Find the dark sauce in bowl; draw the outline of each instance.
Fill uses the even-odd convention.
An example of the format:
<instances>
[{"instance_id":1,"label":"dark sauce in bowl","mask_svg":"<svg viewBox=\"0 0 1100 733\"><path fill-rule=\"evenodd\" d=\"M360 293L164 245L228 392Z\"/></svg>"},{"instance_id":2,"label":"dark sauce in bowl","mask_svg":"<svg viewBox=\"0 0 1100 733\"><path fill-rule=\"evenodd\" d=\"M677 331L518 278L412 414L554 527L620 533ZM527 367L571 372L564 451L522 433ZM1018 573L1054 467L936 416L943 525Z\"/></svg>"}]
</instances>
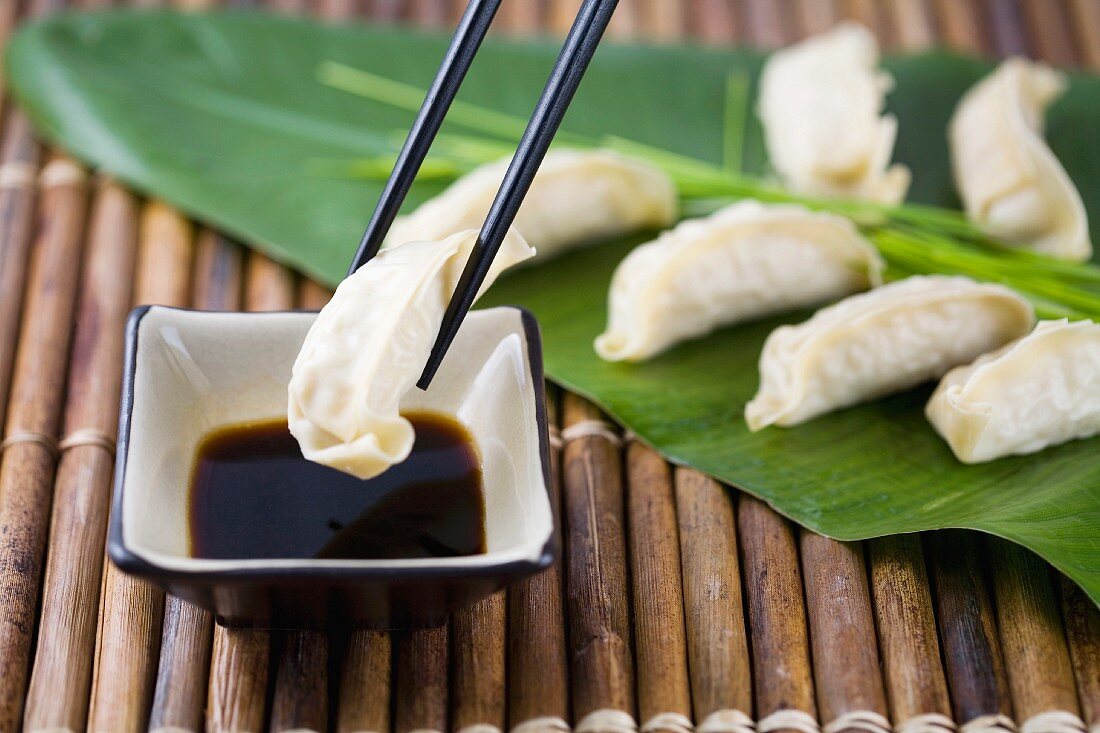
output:
<instances>
[{"instance_id":1,"label":"dark sauce in bowl","mask_svg":"<svg viewBox=\"0 0 1100 733\"><path fill-rule=\"evenodd\" d=\"M462 425L448 416L429 412L406 413L417 434L409 459L366 481L305 459L283 419L229 426L207 435L199 445L191 480L188 512L191 557L215 559L289 559L322 558L383 559L466 556L485 552L484 502L480 461L471 436Z\"/></svg>"}]
</instances>

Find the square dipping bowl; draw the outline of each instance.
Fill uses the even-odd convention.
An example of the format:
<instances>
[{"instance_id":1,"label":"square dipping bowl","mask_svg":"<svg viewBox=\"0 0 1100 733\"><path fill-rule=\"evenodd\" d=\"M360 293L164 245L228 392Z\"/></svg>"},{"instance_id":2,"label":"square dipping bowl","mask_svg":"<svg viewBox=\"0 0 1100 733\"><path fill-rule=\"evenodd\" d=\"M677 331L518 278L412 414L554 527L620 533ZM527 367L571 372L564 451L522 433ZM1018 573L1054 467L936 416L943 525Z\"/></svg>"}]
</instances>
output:
<instances>
[{"instance_id":1,"label":"square dipping bowl","mask_svg":"<svg viewBox=\"0 0 1100 733\"><path fill-rule=\"evenodd\" d=\"M154 306L136 309L129 318L117 458L108 546L110 558L121 570L155 583L175 595L212 611L226 625L265 628L321 627L339 622L382 628L408 628L441 624L449 614L551 564L557 551L548 487L548 442L539 334L534 317L522 309L504 307L471 312L428 391L412 389L401 402L401 410L429 410L449 415L465 426L474 439L481 459L485 508L486 553L459 557L363 560L345 559L205 559L190 556L189 490L197 449L205 435L227 425L285 417L290 370L316 313L304 312L248 313L205 312Z\"/></svg>"}]
</instances>

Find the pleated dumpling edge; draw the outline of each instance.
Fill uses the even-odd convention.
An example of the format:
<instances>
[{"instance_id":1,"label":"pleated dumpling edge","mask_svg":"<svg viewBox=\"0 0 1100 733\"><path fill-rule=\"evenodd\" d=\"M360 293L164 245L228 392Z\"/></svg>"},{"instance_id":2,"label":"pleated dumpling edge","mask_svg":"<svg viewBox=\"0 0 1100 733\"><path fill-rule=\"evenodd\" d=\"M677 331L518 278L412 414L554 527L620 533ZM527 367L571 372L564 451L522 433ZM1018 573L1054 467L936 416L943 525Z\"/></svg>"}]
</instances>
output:
<instances>
[{"instance_id":1,"label":"pleated dumpling edge","mask_svg":"<svg viewBox=\"0 0 1100 733\"><path fill-rule=\"evenodd\" d=\"M636 247L616 268L608 294L608 326L593 344L600 357L610 361L636 361L650 358L679 342L705 334L717 328L781 312L819 304L881 284L882 258L848 218L810 210L795 204L767 204L749 199L726 207L705 218L686 220L654 241Z\"/></svg>"},{"instance_id":2,"label":"pleated dumpling edge","mask_svg":"<svg viewBox=\"0 0 1100 733\"><path fill-rule=\"evenodd\" d=\"M906 278L865 293L855 295L818 311L813 317L797 325L779 327L767 337L760 359L760 388L744 410L749 430L756 431L770 425L793 426L828 412L904 390L940 376L953 367L964 364L1027 333L1035 322L1034 308L1026 299L1004 286L977 282L962 276L929 275Z\"/></svg>"},{"instance_id":3,"label":"pleated dumpling edge","mask_svg":"<svg viewBox=\"0 0 1100 733\"><path fill-rule=\"evenodd\" d=\"M1045 109L1066 91L1065 75L1049 66L1020 58L1008 59L968 91L959 102L949 125L949 138L955 183L969 217L990 234L1017 246L1074 261L1088 260L1092 252L1086 211L1080 195L1067 172L1043 138Z\"/></svg>"},{"instance_id":4,"label":"pleated dumpling edge","mask_svg":"<svg viewBox=\"0 0 1100 733\"><path fill-rule=\"evenodd\" d=\"M893 205L904 200L910 181L910 172L904 164L891 164L898 123L893 115L883 113L886 95L894 84L889 74L878 68L879 50L874 34L867 28L855 22L842 22L828 31L778 51L768 58L761 73L757 114L763 127L769 160L787 189L810 195L865 199Z\"/></svg>"},{"instance_id":5,"label":"pleated dumpling edge","mask_svg":"<svg viewBox=\"0 0 1100 733\"><path fill-rule=\"evenodd\" d=\"M1010 455L1030 454L1054 445L1100 433L1100 325L1090 321L1071 322L1064 320L1040 322L1031 333L1007 346L946 373L926 405L925 415L959 460L965 463L979 463Z\"/></svg>"},{"instance_id":6,"label":"pleated dumpling edge","mask_svg":"<svg viewBox=\"0 0 1100 733\"><path fill-rule=\"evenodd\" d=\"M415 384L431 350L447 306L477 238L478 230L468 230L439 241L413 242L385 249L343 281L307 333L293 368L288 390L288 423L306 458L364 479L374 477L407 457L415 439L411 423L399 414L400 400ZM480 291L484 292L504 269L534 255L534 250L512 229L505 238Z\"/></svg>"},{"instance_id":7,"label":"pleated dumpling edge","mask_svg":"<svg viewBox=\"0 0 1100 733\"><path fill-rule=\"evenodd\" d=\"M514 222L514 226L537 252L540 262L577 247L637 231L671 226L679 216L678 188L664 170L606 149L589 150L562 148L551 150L543 160ZM441 193L395 221L387 236L386 247L413 241L441 239L457 231L481 228L511 159L502 159L481 166L459 178Z\"/></svg>"}]
</instances>

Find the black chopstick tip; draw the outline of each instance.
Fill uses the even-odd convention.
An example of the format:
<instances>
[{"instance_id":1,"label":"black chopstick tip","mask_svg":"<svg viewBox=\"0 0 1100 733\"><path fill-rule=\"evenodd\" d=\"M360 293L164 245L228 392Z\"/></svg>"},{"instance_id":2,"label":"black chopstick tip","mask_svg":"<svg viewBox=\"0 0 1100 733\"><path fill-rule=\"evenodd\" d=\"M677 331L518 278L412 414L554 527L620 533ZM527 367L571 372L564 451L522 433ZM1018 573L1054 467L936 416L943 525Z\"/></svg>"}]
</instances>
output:
<instances>
[{"instance_id":1,"label":"black chopstick tip","mask_svg":"<svg viewBox=\"0 0 1100 733\"><path fill-rule=\"evenodd\" d=\"M348 277L377 254L435 138L447 112L488 30L502 0L470 0L438 72L429 89L387 182L346 274Z\"/></svg>"},{"instance_id":2,"label":"black chopstick tip","mask_svg":"<svg viewBox=\"0 0 1100 733\"><path fill-rule=\"evenodd\" d=\"M416 385L421 391L426 391L434 378L454 339L469 308L470 304L457 300L447 312L435 343L430 353L423 371Z\"/></svg>"},{"instance_id":3,"label":"black chopstick tip","mask_svg":"<svg viewBox=\"0 0 1100 733\"><path fill-rule=\"evenodd\" d=\"M426 392L438 370L447 351L450 339L448 339L446 344L441 343L445 336L445 332L440 332L440 338L430 353L423 371L416 384L419 389Z\"/></svg>"},{"instance_id":4,"label":"black chopstick tip","mask_svg":"<svg viewBox=\"0 0 1100 733\"><path fill-rule=\"evenodd\" d=\"M424 392L428 389L464 318L470 309L489 271L492 262L528 190L617 5L618 0L584 0L535 109L490 208L474 248L448 305L435 343L416 386ZM360 246L353 269L376 252L383 230L390 225L376 212ZM419 119L405 146L411 151L420 143ZM416 160L409 160L412 169L418 168L426 152L426 145L416 149ZM434 121L438 126L428 131L429 142L442 119L440 115ZM433 94L429 93L420 117L424 117ZM492 3L494 12L501 0L484 0ZM399 204L407 185L395 200ZM405 176L404 182L411 185L411 176ZM391 182L398 177L396 167Z\"/></svg>"},{"instance_id":5,"label":"black chopstick tip","mask_svg":"<svg viewBox=\"0 0 1100 733\"><path fill-rule=\"evenodd\" d=\"M425 369L415 386L422 391L427 391L435 374L438 369L438 366L433 367L430 363Z\"/></svg>"}]
</instances>

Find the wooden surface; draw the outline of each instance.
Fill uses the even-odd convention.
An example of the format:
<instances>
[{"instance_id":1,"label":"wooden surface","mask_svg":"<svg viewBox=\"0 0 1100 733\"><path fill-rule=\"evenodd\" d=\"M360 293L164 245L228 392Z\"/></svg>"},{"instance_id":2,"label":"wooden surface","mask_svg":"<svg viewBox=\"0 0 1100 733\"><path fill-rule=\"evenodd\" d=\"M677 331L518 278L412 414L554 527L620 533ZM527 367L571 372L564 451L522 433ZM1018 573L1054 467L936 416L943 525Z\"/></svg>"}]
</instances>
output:
<instances>
[{"instance_id":1,"label":"wooden surface","mask_svg":"<svg viewBox=\"0 0 1100 733\"><path fill-rule=\"evenodd\" d=\"M795 528L763 504L687 469L676 469L615 430L585 431L604 416L580 398L550 390L554 506L562 520L563 561L550 571L465 610L440 629L397 633L345 629L323 632L226 631L207 613L118 572L103 559L123 318L128 307L147 302L212 309L319 308L329 293L221 235L193 224L162 202L141 199L107 180L85 177L71 161L37 143L23 114L6 102L0 116L0 338L0 415L9 444L0 458L0 731L106 731L435 731L551 733L627 733L639 727L648 733L752 733L754 720L761 731L945 733L964 724L966 733L1100 733L1100 612L1036 558L998 541L956 531L842 544ZM1100 0L621 0L610 37L776 47L851 17L872 27L886 49L918 49L936 43L993 57L1021 53L1064 65L1100 66ZM332 22L380 20L443 29L453 24L463 8L458 0L242 0L222 4L318 15ZM579 0L504 0L494 33L564 33ZM59 0L0 0L0 43L21 18L53 12L66 5ZM205 8L214 0L142 0L133 4ZM110 6L106 0L74 0L75 7Z\"/></svg>"}]
</instances>

